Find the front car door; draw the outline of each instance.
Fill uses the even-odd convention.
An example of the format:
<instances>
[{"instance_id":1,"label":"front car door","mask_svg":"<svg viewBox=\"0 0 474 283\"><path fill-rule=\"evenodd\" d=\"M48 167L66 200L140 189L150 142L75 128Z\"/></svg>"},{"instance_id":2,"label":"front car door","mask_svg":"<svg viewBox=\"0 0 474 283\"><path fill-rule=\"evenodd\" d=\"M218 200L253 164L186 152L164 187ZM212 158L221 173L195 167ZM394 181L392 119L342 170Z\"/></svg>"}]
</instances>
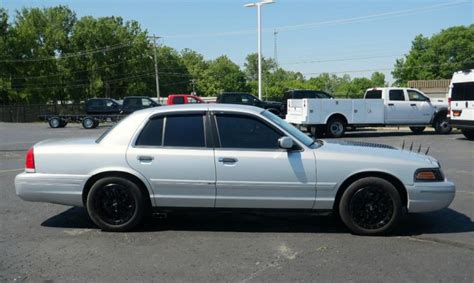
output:
<instances>
[{"instance_id":1,"label":"front car door","mask_svg":"<svg viewBox=\"0 0 474 283\"><path fill-rule=\"evenodd\" d=\"M388 101L386 102L385 113L385 124L406 124L410 123L410 118L409 116L411 112L409 101L406 100L405 93L403 89L388 89Z\"/></svg>"},{"instance_id":2,"label":"front car door","mask_svg":"<svg viewBox=\"0 0 474 283\"><path fill-rule=\"evenodd\" d=\"M209 140L206 136L207 120L204 112L191 112L185 114L160 116L156 116L149 119L127 152L127 160L130 166L145 176L152 186L156 206L167 207L214 207L215 195L215 176L214 149L208 144Z\"/></svg>"},{"instance_id":3,"label":"front car door","mask_svg":"<svg viewBox=\"0 0 474 283\"><path fill-rule=\"evenodd\" d=\"M316 167L314 154L311 150L300 147L293 150L284 150L279 148L277 140L285 134L266 120L251 114L246 114L227 112L221 112L210 115L216 139L215 157L216 169L216 207L251 208L303 208L312 209L316 194Z\"/></svg>"},{"instance_id":4,"label":"front car door","mask_svg":"<svg viewBox=\"0 0 474 283\"><path fill-rule=\"evenodd\" d=\"M429 124L434 113L435 108L431 104L428 98L424 95L418 91L409 89L408 88L407 93L410 104L411 110L410 118L413 123L424 124Z\"/></svg>"}]
</instances>

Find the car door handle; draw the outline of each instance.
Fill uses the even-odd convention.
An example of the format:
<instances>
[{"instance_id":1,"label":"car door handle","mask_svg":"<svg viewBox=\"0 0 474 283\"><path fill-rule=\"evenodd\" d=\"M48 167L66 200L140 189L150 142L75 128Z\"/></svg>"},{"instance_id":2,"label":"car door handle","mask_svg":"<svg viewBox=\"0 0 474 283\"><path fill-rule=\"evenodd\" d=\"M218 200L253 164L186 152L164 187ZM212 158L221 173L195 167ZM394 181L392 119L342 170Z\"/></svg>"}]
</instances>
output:
<instances>
[{"instance_id":1,"label":"car door handle","mask_svg":"<svg viewBox=\"0 0 474 283\"><path fill-rule=\"evenodd\" d=\"M236 163L238 160L236 158L224 157L219 157L218 160L219 162L226 163Z\"/></svg>"},{"instance_id":2,"label":"car door handle","mask_svg":"<svg viewBox=\"0 0 474 283\"><path fill-rule=\"evenodd\" d=\"M393 103L389 103L388 106L394 106L394 104Z\"/></svg>"},{"instance_id":3,"label":"car door handle","mask_svg":"<svg viewBox=\"0 0 474 283\"><path fill-rule=\"evenodd\" d=\"M416 104L409 104L412 106L416 106Z\"/></svg>"},{"instance_id":4,"label":"car door handle","mask_svg":"<svg viewBox=\"0 0 474 283\"><path fill-rule=\"evenodd\" d=\"M151 156L138 156L137 159L142 162L150 162L155 159Z\"/></svg>"}]
</instances>

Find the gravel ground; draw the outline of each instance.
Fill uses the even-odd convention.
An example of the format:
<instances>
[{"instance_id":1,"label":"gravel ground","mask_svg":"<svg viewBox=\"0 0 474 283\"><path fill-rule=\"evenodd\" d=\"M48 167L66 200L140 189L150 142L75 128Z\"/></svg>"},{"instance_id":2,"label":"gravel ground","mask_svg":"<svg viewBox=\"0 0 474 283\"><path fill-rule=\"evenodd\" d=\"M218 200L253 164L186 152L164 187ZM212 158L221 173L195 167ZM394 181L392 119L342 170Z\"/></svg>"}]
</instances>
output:
<instances>
[{"instance_id":1,"label":"gravel ground","mask_svg":"<svg viewBox=\"0 0 474 283\"><path fill-rule=\"evenodd\" d=\"M22 170L25 151L37 141L49 138L99 136L107 127L87 131L76 125L69 125L63 129L51 129L42 123L20 124L0 124L0 281L41 281L45 280L68 281L215 281L351 281L474 282L474 186L474 143L457 133L446 136L437 136L431 130L422 135L414 135L406 128L397 128L348 133L344 139L382 143L399 146L404 142L431 147L430 154L440 161L446 174L457 186L457 195L451 207L435 213L411 215L403 220L395 234L389 237L363 237L351 235L341 224L329 216L245 213L173 213L166 219L149 219L141 230L129 233L105 233L95 228L84 209L48 204L23 202L14 195L13 177Z\"/></svg>"}]
</instances>

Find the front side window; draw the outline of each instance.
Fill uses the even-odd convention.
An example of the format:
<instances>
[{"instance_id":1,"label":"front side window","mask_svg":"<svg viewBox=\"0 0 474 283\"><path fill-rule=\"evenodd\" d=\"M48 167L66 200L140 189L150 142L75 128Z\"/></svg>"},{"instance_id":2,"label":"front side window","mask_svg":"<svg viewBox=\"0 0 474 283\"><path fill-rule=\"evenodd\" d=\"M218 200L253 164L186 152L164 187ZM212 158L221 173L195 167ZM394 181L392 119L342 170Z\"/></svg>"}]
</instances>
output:
<instances>
[{"instance_id":1,"label":"front side window","mask_svg":"<svg viewBox=\"0 0 474 283\"><path fill-rule=\"evenodd\" d=\"M408 96L410 101L427 101L428 99L423 95L417 91L411 90L407 90Z\"/></svg>"},{"instance_id":2,"label":"front side window","mask_svg":"<svg viewBox=\"0 0 474 283\"><path fill-rule=\"evenodd\" d=\"M249 95L244 94L241 96L241 100L242 104L247 105L254 105L255 103L255 99L254 97Z\"/></svg>"},{"instance_id":3,"label":"front side window","mask_svg":"<svg viewBox=\"0 0 474 283\"><path fill-rule=\"evenodd\" d=\"M202 114L190 114L188 115L179 115L167 116L165 120L164 140L163 145L165 146L188 147L205 147L204 122Z\"/></svg>"},{"instance_id":4,"label":"front side window","mask_svg":"<svg viewBox=\"0 0 474 283\"><path fill-rule=\"evenodd\" d=\"M282 135L265 123L255 118L243 115L237 115L217 114L216 117L217 127L221 145L222 148L235 148L258 149L279 149L278 140Z\"/></svg>"},{"instance_id":5,"label":"front side window","mask_svg":"<svg viewBox=\"0 0 474 283\"><path fill-rule=\"evenodd\" d=\"M389 93L389 100L394 101L405 101L404 92L402 89L399 89L395 90L390 90Z\"/></svg>"},{"instance_id":6,"label":"front side window","mask_svg":"<svg viewBox=\"0 0 474 283\"><path fill-rule=\"evenodd\" d=\"M196 99L192 97L188 97L188 103L193 104L198 103L200 102Z\"/></svg>"},{"instance_id":7,"label":"front side window","mask_svg":"<svg viewBox=\"0 0 474 283\"><path fill-rule=\"evenodd\" d=\"M152 101L146 98L143 98L141 102L142 102L142 106L151 106L152 102Z\"/></svg>"}]
</instances>

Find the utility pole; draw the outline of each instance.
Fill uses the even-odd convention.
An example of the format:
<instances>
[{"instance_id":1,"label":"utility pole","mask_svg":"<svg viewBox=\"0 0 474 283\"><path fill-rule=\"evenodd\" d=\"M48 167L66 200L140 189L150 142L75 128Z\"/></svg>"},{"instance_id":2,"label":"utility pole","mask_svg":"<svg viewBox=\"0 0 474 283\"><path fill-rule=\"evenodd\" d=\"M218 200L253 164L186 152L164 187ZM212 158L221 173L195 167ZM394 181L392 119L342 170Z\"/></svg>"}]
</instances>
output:
<instances>
[{"instance_id":1,"label":"utility pole","mask_svg":"<svg viewBox=\"0 0 474 283\"><path fill-rule=\"evenodd\" d=\"M193 88L192 93L194 95L196 95L196 92L195 87L196 81L195 79L191 79L190 82L192 86L192 90Z\"/></svg>"},{"instance_id":2,"label":"utility pole","mask_svg":"<svg viewBox=\"0 0 474 283\"><path fill-rule=\"evenodd\" d=\"M154 35L153 36L149 36L149 38L153 40L154 48L154 61L155 75L156 89L156 93L158 101L159 103L160 101L160 97L159 78L158 66L157 55L157 40L161 37Z\"/></svg>"},{"instance_id":3,"label":"utility pole","mask_svg":"<svg viewBox=\"0 0 474 283\"><path fill-rule=\"evenodd\" d=\"M274 37L274 59L276 64L278 64L277 53L277 37L278 33L276 29L275 29L273 33Z\"/></svg>"}]
</instances>

